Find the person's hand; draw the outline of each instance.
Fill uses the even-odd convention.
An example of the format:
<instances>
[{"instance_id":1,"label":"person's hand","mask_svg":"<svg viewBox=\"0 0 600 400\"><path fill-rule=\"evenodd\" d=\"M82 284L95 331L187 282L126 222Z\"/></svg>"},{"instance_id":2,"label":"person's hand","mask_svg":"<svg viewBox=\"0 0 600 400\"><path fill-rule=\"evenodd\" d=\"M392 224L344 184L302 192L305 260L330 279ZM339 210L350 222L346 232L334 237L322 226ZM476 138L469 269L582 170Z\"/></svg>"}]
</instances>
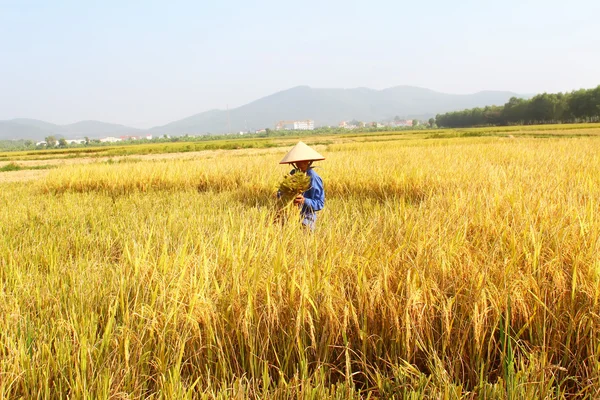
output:
<instances>
[{"instance_id":1,"label":"person's hand","mask_svg":"<svg viewBox=\"0 0 600 400\"><path fill-rule=\"evenodd\" d=\"M305 200L304 196L302 195L297 195L294 200L294 205L303 205Z\"/></svg>"}]
</instances>

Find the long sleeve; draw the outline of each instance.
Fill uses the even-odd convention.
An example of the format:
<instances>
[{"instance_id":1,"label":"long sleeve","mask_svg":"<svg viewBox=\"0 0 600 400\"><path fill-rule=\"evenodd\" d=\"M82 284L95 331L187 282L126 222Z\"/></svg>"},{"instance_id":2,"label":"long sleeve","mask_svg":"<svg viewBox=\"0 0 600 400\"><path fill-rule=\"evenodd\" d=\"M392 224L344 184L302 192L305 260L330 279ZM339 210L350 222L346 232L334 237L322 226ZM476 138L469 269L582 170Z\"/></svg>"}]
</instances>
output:
<instances>
[{"instance_id":1,"label":"long sleeve","mask_svg":"<svg viewBox=\"0 0 600 400\"><path fill-rule=\"evenodd\" d=\"M311 180L311 189L304 193L305 200L302 209L302 213L311 213L323 209L325 201L325 193L322 180L318 174L311 169L309 173Z\"/></svg>"}]
</instances>

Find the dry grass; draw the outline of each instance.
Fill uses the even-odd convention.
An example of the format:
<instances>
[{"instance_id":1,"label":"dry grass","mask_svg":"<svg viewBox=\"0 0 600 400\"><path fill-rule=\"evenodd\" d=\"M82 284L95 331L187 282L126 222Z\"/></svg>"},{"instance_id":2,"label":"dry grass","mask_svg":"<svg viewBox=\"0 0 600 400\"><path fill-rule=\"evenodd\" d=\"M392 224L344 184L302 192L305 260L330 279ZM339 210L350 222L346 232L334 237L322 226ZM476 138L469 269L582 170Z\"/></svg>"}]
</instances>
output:
<instances>
[{"instance_id":1,"label":"dry grass","mask_svg":"<svg viewBox=\"0 0 600 400\"><path fill-rule=\"evenodd\" d=\"M469 139L440 142L397 142L333 145L318 170L324 181L328 199L314 235L293 224L273 225L273 190L286 170L276 164L284 152L257 156L69 166L50 171L46 179L32 184L3 184L0 197L0 317L0 397L97 398L315 398L404 397L516 399L531 398L597 397L600 393L600 219L600 160L597 139Z\"/></svg>"},{"instance_id":2,"label":"dry grass","mask_svg":"<svg viewBox=\"0 0 600 400\"><path fill-rule=\"evenodd\" d=\"M38 180L44 177L48 174L49 170L22 170L18 171L5 172L0 173L0 183L15 182L22 182L29 181Z\"/></svg>"}]
</instances>

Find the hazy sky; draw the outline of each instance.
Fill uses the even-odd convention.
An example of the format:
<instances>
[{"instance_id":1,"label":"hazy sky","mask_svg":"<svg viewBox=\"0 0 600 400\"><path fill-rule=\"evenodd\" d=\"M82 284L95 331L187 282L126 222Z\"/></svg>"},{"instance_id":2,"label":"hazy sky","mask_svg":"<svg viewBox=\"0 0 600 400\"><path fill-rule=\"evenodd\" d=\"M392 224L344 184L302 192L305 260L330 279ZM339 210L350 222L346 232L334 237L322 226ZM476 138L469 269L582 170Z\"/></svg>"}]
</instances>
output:
<instances>
[{"instance_id":1,"label":"hazy sky","mask_svg":"<svg viewBox=\"0 0 600 400\"><path fill-rule=\"evenodd\" d=\"M46 0L0 0L0 120L26 116L62 124L91 119L143 128L160 125L210 109L239 106L263 96L300 84L315 87L368 87L379 89L399 85L419 86L450 93L470 93L482 90L508 90L520 93L557 92L600 85L600 0L506 0L502 1L468 0L405 1L397 0L210 1Z\"/></svg>"}]
</instances>

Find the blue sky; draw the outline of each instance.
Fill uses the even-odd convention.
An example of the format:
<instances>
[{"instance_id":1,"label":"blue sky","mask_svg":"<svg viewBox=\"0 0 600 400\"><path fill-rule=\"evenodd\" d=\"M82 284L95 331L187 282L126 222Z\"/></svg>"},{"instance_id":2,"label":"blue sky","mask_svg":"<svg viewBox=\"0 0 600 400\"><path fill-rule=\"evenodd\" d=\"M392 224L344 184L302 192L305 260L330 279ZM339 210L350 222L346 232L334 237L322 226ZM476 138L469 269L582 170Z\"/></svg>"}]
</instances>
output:
<instances>
[{"instance_id":1,"label":"blue sky","mask_svg":"<svg viewBox=\"0 0 600 400\"><path fill-rule=\"evenodd\" d=\"M0 0L0 120L25 117L63 124L92 119L144 128L162 124L210 109L239 106L263 96L298 85L317 87L368 87L380 89L398 85L413 85L451 93L471 93L482 90L508 90L521 93L557 92L600 85L600 6L599 0L411 1L219 1L68 1Z\"/></svg>"}]
</instances>

